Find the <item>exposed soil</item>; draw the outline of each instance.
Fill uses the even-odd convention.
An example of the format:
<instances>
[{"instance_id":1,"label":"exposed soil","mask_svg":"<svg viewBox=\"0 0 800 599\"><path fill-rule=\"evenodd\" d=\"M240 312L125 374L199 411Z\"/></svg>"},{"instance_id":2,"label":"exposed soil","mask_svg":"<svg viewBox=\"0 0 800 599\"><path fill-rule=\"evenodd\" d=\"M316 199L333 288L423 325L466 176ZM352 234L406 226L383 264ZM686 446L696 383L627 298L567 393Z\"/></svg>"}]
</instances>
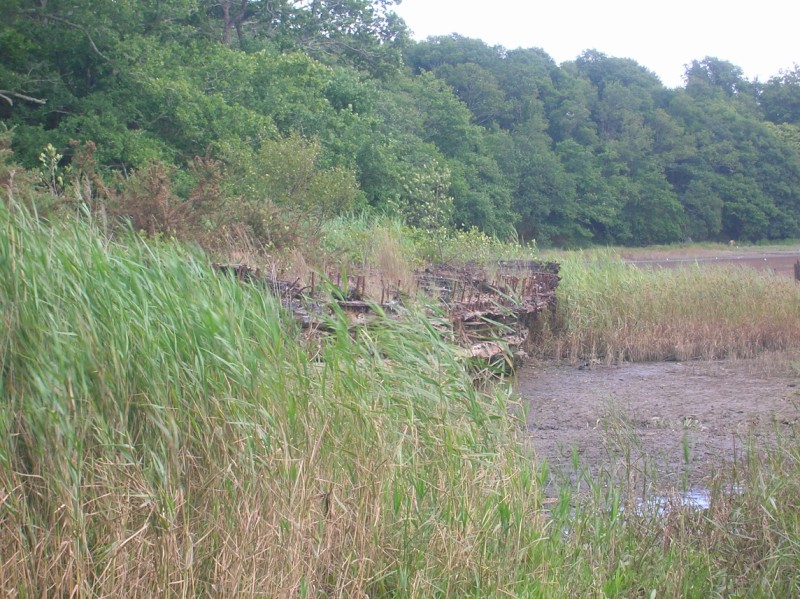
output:
<instances>
[{"instance_id":1,"label":"exposed soil","mask_svg":"<svg viewBox=\"0 0 800 599\"><path fill-rule=\"evenodd\" d=\"M533 447L538 457L546 459L555 478L575 477L573 455L577 455L579 465L593 473L604 471L623 477L637 486L655 483L661 489L678 489L688 481L690 485L702 487L709 476L726 464L743 460L748 439L755 441L756 446L774 442L778 431L786 432L800 421L800 376L792 366L797 358L782 355L752 360L706 362L625 364L616 366L596 365L567 366L561 365L526 366L518 374L518 391L529 407L527 422Z\"/></svg>"},{"instance_id":2,"label":"exposed soil","mask_svg":"<svg viewBox=\"0 0 800 599\"><path fill-rule=\"evenodd\" d=\"M770 270L776 274L795 278L794 266L800 257L800 249L796 249L761 251L753 248L742 249L734 248L730 250L705 250L693 249L689 250L649 251L640 250L623 252L622 257L631 263L644 267L650 266L654 267L671 268L700 264L704 266L725 265L736 265L764 270Z\"/></svg>"}]
</instances>

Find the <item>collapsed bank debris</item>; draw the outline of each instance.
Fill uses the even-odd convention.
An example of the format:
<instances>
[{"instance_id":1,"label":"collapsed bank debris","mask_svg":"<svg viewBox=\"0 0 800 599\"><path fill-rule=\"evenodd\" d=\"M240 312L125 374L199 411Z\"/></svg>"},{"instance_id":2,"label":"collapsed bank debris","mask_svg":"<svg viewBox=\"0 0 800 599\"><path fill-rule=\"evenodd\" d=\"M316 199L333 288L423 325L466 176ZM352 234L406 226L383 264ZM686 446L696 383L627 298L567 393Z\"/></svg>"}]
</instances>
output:
<instances>
[{"instance_id":1,"label":"collapsed bank debris","mask_svg":"<svg viewBox=\"0 0 800 599\"><path fill-rule=\"evenodd\" d=\"M555 309L555 293L559 279L559 263L531 260L498 261L488 266L453 267L446 265L431 266L415 274L416 289L409 294L402 293L399 283L388 283L375 273L329 274L324 278L312 272L310 280L281 280L276 274L244 264L213 264L215 271L233 276L245 282L262 285L290 310L304 327L324 330L326 319L335 305L349 315L355 325L367 323L376 317L376 307L388 314L401 314L404 298L417 292L433 300L448 317L455 339L464 350L465 357L488 362L504 362L517 366L535 342L547 312Z\"/></svg>"},{"instance_id":2,"label":"collapsed bank debris","mask_svg":"<svg viewBox=\"0 0 800 599\"><path fill-rule=\"evenodd\" d=\"M436 266L419 273L417 279L421 288L430 296L436 298L447 309L457 341L464 347L469 357L489 361L506 360L517 367L535 341L542 327L544 314L555 309L555 293L559 279L559 263L528 260L500 261L490 267L475 267L453 268L445 266Z\"/></svg>"}]
</instances>

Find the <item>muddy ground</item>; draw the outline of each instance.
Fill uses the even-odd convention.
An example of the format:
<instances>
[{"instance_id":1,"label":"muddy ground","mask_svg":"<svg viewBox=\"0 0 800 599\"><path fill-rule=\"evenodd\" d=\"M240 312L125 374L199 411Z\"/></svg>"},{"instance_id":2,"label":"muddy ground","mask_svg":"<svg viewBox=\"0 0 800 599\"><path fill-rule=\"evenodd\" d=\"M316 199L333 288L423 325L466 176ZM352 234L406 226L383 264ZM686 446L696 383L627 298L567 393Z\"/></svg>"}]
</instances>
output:
<instances>
[{"instance_id":1,"label":"muddy ground","mask_svg":"<svg viewBox=\"0 0 800 599\"><path fill-rule=\"evenodd\" d=\"M595 474L604 471L644 489L647 485L666 490L706 486L709 477L725 465L744 459L747 442L752 439L758 448L774 443L777 432L789 434L800 421L800 374L798 357L783 355L752 360L672 362L616 365L528 365L519 372L517 389L529 408L527 424L534 451L550 464L553 482L576 478L573 462L576 455L580 466Z\"/></svg>"},{"instance_id":2,"label":"muddy ground","mask_svg":"<svg viewBox=\"0 0 800 599\"><path fill-rule=\"evenodd\" d=\"M704 250L700 249L655 251L641 250L622 251L621 256L627 261L642 267L671 268L698 264L703 266L726 265L733 265L771 271L778 275L791 277L795 277L794 266L800 257L800 248L774 249L764 251L757 248L734 248L726 250Z\"/></svg>"}]
</instances>

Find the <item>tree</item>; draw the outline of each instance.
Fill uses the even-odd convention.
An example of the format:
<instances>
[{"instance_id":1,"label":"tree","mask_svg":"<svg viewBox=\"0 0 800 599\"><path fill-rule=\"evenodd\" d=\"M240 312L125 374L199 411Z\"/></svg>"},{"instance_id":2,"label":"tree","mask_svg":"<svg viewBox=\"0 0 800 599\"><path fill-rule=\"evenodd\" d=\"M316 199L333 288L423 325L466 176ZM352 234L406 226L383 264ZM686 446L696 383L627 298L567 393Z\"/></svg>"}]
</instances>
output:
<instances>
[{"instance_id":1,"label":"tree","mask_svg":"<svg viewBox=\"0 0 800 599\"><path fill-rule=\"evenodd\" d=\"M761 87L758 98L759 104L766 119L774 123L783 123L800 124L800 67L796 63L792 69L785 71L774 77Z\"/></svg>"},{"instance_id":2,"label":"tree","mask_svg":"<svg viewBox=\"0 0 800 599\"><path fill-rule=\"evenodd\" d=\"M433 160L420 169L402 176L403 193L400 200L391 207L402 215L408 224L421 228L431 233L440 233L452 226L453 210L453 199L450 194L450 172L448 168L437 161Z\"/></svg>"},{"instance_id":3,"label":"tree","mask_svg":"<svg viewBox=\"0 0 800 599\"><path fill-rule=\"evenodd\" d=\"M597 100L597 90L586 76L579 71L574 63L564 63L553 81L557 93L545 105L549 122L548 131L555 143L568 139L573 139L585 146L595 146L598 142L596 125L592 118L592 110Z\"/></svg>"},{"instance_id":4,"label":"tree","mask_svg":"<svg viewBox=\"0 0 800 599\"><path fill-rule=\"evenodd\" d=\"M454 199L454 221L457 227L464 229L475 228L504 239L513 235L518 216L513 209L513 182L502 170L492 152L487 146L492 144L494 140L482 140L482 150L457 159L449 160L451 175L451 194ZM510 139L503 139L502 143L510 143Z\"/></svg>"},{"instance_id":5,"label":"tree","mask_svg":"<svg viewBox=\"0 0 800 599\"><path fill-rule=\"evenodd\" d=\"M469 38L456 34L430 37L425 41L416 43L405 48L404 54L407 65L417 74L424 71L437 72L440 67L447 65L451 66L470 63L485 68L492 72L496 72L506 50L500 46L491 47L481 40Z\"/></svg>"},{"instance_id":6,"label":"tree","mask_svg":"<svg viewBox=\"0 0 800 599\"><path fill-rule=\"evenodd\" d=\"M592 151L573 140L566 140L556 144L555 151L575 190L576 220L588 233L579 239L608 244L615 242L620 231L620 215L624 199L615 193L610 180L603 175L602 160L594 155Z\"/></svg>"},{"instance_id":7,"label":"tree","mask_svg":"<svg viewBox=\"0 0 800 599\"><path fill-rule=\"evenodd\" d=\"M322 148L318 141L305 139L294 132L287 137L265 140L256 151L245 145L232 143L224 147L224 156L229 172L228 195L242 197L249 210L248 222L258 236L275 246L285 245L298 238L311 239L317 235L324 221L355 207L360 196L354 172L339 167L325 168L320 163Z\"/></svg>"},{"instance_id":8,"label":"tree","mask_svg":"<svg viewBox=\"0 0 800 599\"><path fill-rule=\"evenodd\" d=\"M499 66L496 75L499 84L505 93L508 106L504 120L499 124L507 129L512 129L515 123L524 122L536 113L544 114L545 106L552 105L557 99L557 92L552 79L557 76L559 70L554 60L541 49L521 49L509 50Z\"/></svg>"},{"instance_id":9,"label":"tree","mask_svg":"<svg viewBox=\"0 0 800 599\"><path fill-rule=\"evenodd\" d=\"M603 53L596 50L586 50L575 61L575 65L580 72L584 73L598 90L602 94L608 84L615 83L626 88L638 88L651 92L661 87L660 81L656 75L631 59L610 57Z\"/></svg>"},{"instance_id":10,"label":"tree","mask_svg":"<svg viewBox=\"0 0 800 599\"><path fill-rule=\"evenodd\" d=\"M753 86L745 79L741 68L727 61L712 57L707 57L699 61L694 60L687 66L684 77L686 81L686 91L694 97L706 96L715 93L721 93L729 97L739 94L746 94L752 92Z\"/></svg>"},{"instance_id":11,"label":"tree","mask_svg":"<svg viewBox=\"0 0 800 599\"><path fill-rule=\"evenodd\" d=\"M565 243L584 240L591 235L582 226L578 217L578 207L574 183L568 175L559 159L552 149L552 143L546 132L546 123L539 117L534 117L527 122L516 127L513 133L516 154L517 184L514 207L520 216L518 230L523 238L548 243Z\"/></svg>"},{"instance_id":12,"label":"tree","mask_svg":"<svg viewBox=\"0 0 800 599\"><path fill-rule=\"evenodd\" d=\"M508 110L508 106L505 100L505 96L494 75L491 71L474 63L463 63L454 65L444 65L436 70L436 75L450 85L458 98L465 104L472 114L472 121L478 125L485 126L503 119Z\"/></svg>"}]
</instances>

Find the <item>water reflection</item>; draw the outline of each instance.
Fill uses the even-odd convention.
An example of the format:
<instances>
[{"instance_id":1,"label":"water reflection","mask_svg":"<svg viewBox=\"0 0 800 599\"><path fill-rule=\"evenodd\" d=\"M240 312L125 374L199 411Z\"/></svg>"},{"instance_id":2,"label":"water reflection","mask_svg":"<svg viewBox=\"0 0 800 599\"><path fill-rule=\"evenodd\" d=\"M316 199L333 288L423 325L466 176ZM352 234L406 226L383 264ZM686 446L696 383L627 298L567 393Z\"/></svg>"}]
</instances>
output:
<instances>
[{"instance_id":1,"label":"water reflection","mask_svg":"<svg viewBox=\"0 0 800 599\"><path fill-rule=\"evenodd\" d=\"M666 514L669 510L677 508L688 508L700 511L709 510L711 503L711 494L709 490L705 489L691 489L684 492L671 495L656 495L644 500L637 501L637 511L644 515L648 515L652 514L660 516Z\"/></svg>"}]
</instances>

